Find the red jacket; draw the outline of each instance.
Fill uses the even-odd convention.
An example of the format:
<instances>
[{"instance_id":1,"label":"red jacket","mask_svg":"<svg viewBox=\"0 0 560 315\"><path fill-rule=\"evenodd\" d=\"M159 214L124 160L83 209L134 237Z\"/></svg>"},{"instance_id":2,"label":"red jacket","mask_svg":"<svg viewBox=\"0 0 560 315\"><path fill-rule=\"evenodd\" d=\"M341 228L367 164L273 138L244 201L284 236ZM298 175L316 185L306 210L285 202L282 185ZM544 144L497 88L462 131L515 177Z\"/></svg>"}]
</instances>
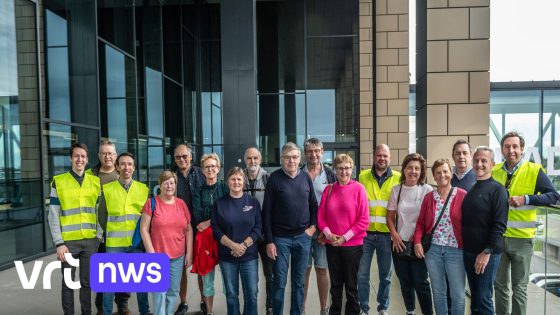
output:
<instances>
[{"instance_id":1,"label":"red jacket","mask_svg":"<svg viewBox=\"0 0 560 315\"><path fill-rule=\"evenodd\" d=\"M436 202L434 198L435 191L425 195L422 203L413 238L414 244L421 243L421 237L431 231L435 222ZM467 192L459 188L455 188L457 191L451 202L450 209L450 213L453 230L459 248L463 248L462 229L462 204Z\"/></svg>"},{"instance_id":2,"label":"red jacket","mask_svg":"<svg viewBox=\"0 0 560 315\"><path fill-rule=\"evenodd\" d=\"M203 276L211 272L218 263L218 243L214 240L211 226L201 232L197 232L195 240L194 249L194 260L192 268L191 273L195 273Z\"/></svg>"}]
</instances>

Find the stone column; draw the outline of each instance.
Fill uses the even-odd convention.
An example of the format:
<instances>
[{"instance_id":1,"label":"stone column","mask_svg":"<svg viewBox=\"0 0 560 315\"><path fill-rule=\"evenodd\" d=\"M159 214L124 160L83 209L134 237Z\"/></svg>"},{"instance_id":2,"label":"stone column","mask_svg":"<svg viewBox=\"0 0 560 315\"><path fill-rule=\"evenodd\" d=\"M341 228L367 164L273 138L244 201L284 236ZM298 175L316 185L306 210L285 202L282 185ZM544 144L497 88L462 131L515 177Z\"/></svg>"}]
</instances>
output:
<instances>
[{"instance_id":1,"label":"stone column","mask_svg":"<svg viewBox=\"0 0 560 315\"><path fill-rule=\"evenodd\" d=\"M490 50L489 33L490 17L489 0L439 0L425 1L417 1L417 143L418 151L426 157L429 165L439 158L451 158L452 145L458 139L462 138L470 142L473 147L480 145L488 145L489 121L489 76Z\"/></svg>"},{"instance_id":2,"label":"stone column","mask_svg":"<svg viewBox=\"0 0 560 315\"><path fill-rule=\"evenodd\" d=\"M385 143L390 146L392 154L392 165L398 165L402 159L408 152L408 142L409 120L408 114L409 80L408 57L409 53L408 36L408 0L376 0L374 8L372 1L362 1L360 5L360 150L361 164L363 168L371 167L373 163L373 150L376 144ZM372 14L374 18L374 26L370 24L372 20ZM375 67L375 77L371 75Z\"/></svg>"}]
</instances>

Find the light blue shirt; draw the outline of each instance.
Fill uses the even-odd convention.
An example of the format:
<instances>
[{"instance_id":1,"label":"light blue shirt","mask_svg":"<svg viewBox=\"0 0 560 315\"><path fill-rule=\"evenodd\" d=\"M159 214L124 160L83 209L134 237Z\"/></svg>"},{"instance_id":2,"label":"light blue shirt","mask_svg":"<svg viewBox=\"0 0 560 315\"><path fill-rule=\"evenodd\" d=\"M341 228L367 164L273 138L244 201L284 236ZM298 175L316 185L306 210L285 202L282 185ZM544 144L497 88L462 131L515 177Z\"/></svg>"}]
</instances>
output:
<instances>
[{"instance_id":1,"label":"light blue shirt","mask_svg":"<svg viewBox=\"0 0 560 315\"><path fill-rule=\"evenodd\" d=\"M322 195L324 190L327 186L328 184L328 180L325 169L321 163L321 173L313 180L312 180L314 188L314 190L318 204L320 204ZM309 171L306 164L303 168L305 172L309 174Z\"/></svg>"}]
</instances>

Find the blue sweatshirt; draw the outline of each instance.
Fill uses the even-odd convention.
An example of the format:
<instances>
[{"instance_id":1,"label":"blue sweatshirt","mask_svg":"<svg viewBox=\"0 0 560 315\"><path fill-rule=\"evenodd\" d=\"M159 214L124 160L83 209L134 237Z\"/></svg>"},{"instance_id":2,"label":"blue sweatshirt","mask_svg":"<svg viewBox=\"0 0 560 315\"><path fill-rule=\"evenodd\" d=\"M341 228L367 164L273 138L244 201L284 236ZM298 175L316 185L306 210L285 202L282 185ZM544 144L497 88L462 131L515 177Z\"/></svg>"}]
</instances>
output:
<instances>
[{"instance_id":1,"label":"blue sweatshirt","mask_svg":"<svg viewBox=\"0 0 560 315\"><path fill-rule=\"evenodd\" d=\"M214 238L218 241L218 257L220 261L237 262L249 261L258 258L258 240L262 234L261 213L260 205L257 199L245 193L239 198L234 198L227 194L217 200L213 205L211 216L211 224ZM253 245L249 246L243 256L239 257L234 257L231 253L231 249L221 244L220 240L224 235L236 243L241 243L249 236L253 241Z\"/></svg>"},{"instance_id":2,"label":"blue sweatshirt","mask_svg":"<svg viewBox=\"0 0 560 315\"><path fill-rule=\"evenodd\" d=\"M273 236L282 237L290 237L301 234L312 225L317 225L317 216L318 204L316 198L312 181L308 174L303 171L299 171L297 175L293 178L286 174L283 169L278 169L270 175L266 185L265 194L263 205L263 226L265 239L267 244L273 242Z\"/></svg>"}]
</instances>

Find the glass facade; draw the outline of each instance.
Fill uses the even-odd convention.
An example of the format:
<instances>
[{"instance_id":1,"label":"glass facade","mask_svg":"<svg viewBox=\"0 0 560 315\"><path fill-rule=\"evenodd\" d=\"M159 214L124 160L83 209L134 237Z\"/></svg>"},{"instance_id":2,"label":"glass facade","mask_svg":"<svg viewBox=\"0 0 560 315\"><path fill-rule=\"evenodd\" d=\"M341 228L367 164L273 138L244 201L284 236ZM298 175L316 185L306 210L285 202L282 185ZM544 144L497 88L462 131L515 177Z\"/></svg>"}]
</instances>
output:
<instances>
[{"instance_id":1,"label":"glass facade","mask_svg":"<svg viewBox=\"0 0 560 315\"><path fill-rule=\"evenodd\" d=\"M40 132L39 75L38 63L39 59L36 5L29 1L3 1L0 11L0 90L0 242L0 265L44 251L46 242L45 215L43 204L44 193L42 183L40 144L39 137Z\"/></svg>"},{"instance_id":2,"label":"glass facade","mask_svg":"<svg viewBox=\"0 0 560 315\"><path fill-rule=\"evenodd\" d=\"M101 1L89 0L79 1L47 0L38 4L28 0L6 1L0 15L1 36L0 59L0 122L2 126L0 136L0 236L11 245L0 247L0 268L19 258L46 252L53 248L46 218L52 177L70 169L69 148L73 142L83 142L90 148L89 167L98 164L97 148L100 140L108 139L115 143L118 152L129 151L135 154L137 162L136 178L148 184L152 192L157 192L157 178L162 171L173 166L173 147L185 141L193 145L195 164L202 153L216 152L223 159L234 159L224 155L224 97L222 90L223 57L221 36L221 1L191 0ZM255 143L263 149L263 166L278 167L279 148L289 140L302 145L306 137L319 137L325 144L325 162L330 163L338 151L350 153L358 163L358 1L332 0L259 1L255 3L256 54L253 58L258 70L256 77L256 98L258 117Z\"/></svg>"},{"instance_id":3,"label":"glass facade","mask_svg":"<svg viewBox=\"0 0 560 315\"><path fill-rule=\"evenodd\" d=\"M301 146L307 137L316 137L322 140L328 149L349 152L355 156L358 140L357 132L358 78L358 1L331 0L327 1L308 0L306 1L267 1L257 2L257 60L258 70L257 85L258 89L257 98L259 117L259 142L263 155L263 166L279 166L279 149L287 142L294 142Z\"/></svg>"}]
</instances>

